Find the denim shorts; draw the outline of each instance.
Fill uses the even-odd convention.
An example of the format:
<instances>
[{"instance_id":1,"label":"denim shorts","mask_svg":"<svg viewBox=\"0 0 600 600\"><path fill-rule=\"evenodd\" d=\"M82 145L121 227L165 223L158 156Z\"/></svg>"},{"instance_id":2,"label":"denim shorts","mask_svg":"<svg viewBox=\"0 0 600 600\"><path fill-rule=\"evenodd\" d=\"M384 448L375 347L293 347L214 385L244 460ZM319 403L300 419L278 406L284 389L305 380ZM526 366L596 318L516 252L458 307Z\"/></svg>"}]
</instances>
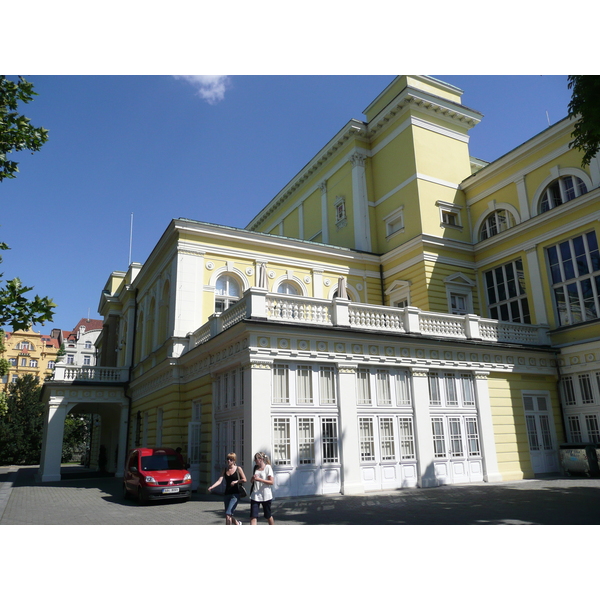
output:
<instances>
[{"instance_id":1,"label":"denim shorts","mask_svg":"<svg viewBox=\"0 0 600 600\"><path fill-rule=\"evenodd\" d=\"M239 494L228 494L224 496L224 504L226 515L233 515L234 512L238 504L239 500Z\"/></svg>"},{"instance_id":2,"label":"denim shorts","mask_svg":"<svg viewBox=\"0 0 600 600\"><path fill-rule=\"evenodd\" d=\"M254 500L251 500L251 506L250 519L257 519L259 514L259 505L262 505L263 509L264 518L268 520L272 516L271 507L271 500L268 501L258 502Z\"/></svg>"}]
</instances>

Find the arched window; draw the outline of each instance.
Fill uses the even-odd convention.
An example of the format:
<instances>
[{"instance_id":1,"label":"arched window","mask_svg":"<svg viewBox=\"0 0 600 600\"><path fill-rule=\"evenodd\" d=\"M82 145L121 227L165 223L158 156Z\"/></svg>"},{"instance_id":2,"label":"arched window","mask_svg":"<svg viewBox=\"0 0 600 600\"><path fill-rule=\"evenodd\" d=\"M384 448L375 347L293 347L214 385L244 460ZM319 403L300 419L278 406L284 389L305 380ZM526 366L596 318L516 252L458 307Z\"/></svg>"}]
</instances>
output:
<instances>
[{"instance_id":1,"label":"arched window","mask_svg":"<svg viewBox=\"0 0 600 600\"><path fill-rule=\"evenodd\" d=\"M587 193L587 188L583 180L576 176L568 175L559 178L550 183L541 195L539 206L539 213L546 212L580 196Z\"/></svg>"},{"instance_id":2,"label":"arched window","mask_svg":"<svg viewBox=\"0 0 600 600\"><path fill-rule=\"evenodd\" d=\"M295 284L290 281L285 281L278 285L277 293L291 295L302 295Z\"/></svg>"},{"instance_id":3,"label":"arched window","mask_svg":"<svg viewBox=\"0 0 600 600\"><path fill-rule=\"evenodd\" d=\"M482 241L500 233L514 226L515 225L515 221L514 217L510 211L503 209L498 209L493 212L487 217L485 219L481 227L479 234L479 240Z\"/></svg>"},{"instance_id":4,"label":"arched window","mask_svg":"<svg viewBox=\"0 0 600 600\"><path fill-rule=\"evenodd\" d=\"M238 281L233 276L226 274L222 274L217 280L215 288L215 312L219 314L237 302L241 297L241 287Z\"/></svg>"}]
</instances>

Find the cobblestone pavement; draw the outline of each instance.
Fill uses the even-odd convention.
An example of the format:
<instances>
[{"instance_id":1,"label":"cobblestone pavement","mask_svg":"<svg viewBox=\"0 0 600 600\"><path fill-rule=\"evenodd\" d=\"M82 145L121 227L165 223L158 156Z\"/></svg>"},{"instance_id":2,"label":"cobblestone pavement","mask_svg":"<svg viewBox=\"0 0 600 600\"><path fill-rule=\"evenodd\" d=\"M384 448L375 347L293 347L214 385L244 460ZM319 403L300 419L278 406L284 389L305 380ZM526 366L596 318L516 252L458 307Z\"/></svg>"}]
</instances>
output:
<instances>
[{"instance_id":1,"label":"cobblestone pavement","mask_svg":"<svg viewBox=\"0 0 600 600\"><path fill-rule=\"evenodd\" d=\"M537 524L547 525L568 524L573 525L600 524L600 479L558 477L505 483L460 485L423 489L412 489L348 496L309 497L290 499L275 499L273 505L276 525L318 525L323 524L354 525ZM53 483L38 483L35 478L37 467L0 467L0 525L220 525L224 524L222 500L219 496L194 493L190 502L167 501L139 507L136 502L122 499L120 480L115 478L64 479ZM236 514L246 525L249 520L249 503L247 499L241 502Z\"/></svg>"}]
</instances>

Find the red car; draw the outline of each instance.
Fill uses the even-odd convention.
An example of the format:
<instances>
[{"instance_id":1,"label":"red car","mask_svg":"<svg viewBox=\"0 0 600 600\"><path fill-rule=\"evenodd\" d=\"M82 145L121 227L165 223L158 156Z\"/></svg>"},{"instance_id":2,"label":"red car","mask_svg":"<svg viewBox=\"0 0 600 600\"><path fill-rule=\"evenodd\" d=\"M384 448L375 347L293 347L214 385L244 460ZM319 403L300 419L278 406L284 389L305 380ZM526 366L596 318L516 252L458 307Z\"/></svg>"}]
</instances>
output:
<instances>
[{"instance_id":1,"label":"red car","mask_svg":"<svg viewBox=\"0 0 600 600\"><path fill-rule=\"evenodd\" d=\"M192 477L185 467L181 455L171 448L136 448L130 452L125 466L123 484L123 494L126 499L136 496L140 505L150 500L178 498L186 501L190 499L192 491Z\"/></svg>"}]
</instances>

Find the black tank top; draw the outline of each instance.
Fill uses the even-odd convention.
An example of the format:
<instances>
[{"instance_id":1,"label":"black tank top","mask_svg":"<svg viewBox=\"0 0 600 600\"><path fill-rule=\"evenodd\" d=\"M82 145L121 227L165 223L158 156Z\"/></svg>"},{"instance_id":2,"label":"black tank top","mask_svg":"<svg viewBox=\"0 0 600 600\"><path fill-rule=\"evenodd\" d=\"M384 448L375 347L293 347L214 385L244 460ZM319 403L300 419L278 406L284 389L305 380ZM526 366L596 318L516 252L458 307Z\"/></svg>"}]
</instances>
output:
<instances>
[{"instance_id":1,"label":"black tank top","mask_svg":"<svg viewBox=\"0 0 600 600\"><path fill-rule=\"evenodd\" d=\"M232 475L225 474L224 476L226 483L226 487L224 493L225 495L231 494L235 494L239 493L238 484L232 485L232 481L237 481L239 478L237 467Z\"/></svg>"}]
</instances>

